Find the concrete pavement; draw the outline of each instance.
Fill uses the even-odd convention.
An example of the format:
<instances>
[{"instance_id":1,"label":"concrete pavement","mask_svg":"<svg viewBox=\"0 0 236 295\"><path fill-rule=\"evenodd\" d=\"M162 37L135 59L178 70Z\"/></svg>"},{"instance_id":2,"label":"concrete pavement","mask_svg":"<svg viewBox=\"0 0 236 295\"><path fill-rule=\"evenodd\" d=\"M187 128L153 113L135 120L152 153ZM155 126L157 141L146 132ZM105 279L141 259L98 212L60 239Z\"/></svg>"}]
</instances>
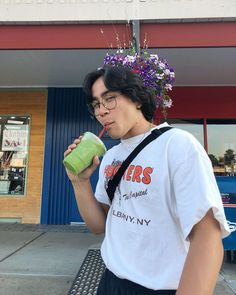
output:
<instances>
[{"instance_id":1,"label":"concrete pavement","mask_svg":"<svg viewBox=\"0 0 236 295\"><path fill-rule=\"evenodd\" d=\"M97 236L90 233L85 226L81 225L71 226L59 226L10 224L0 224L0 295L66 295L71 286L86 255L89 248L100 248L100 246L103 236ZM214 295L231 295L236 294L236 263L228 263L224 262L218 280Z\"/></svg>"}]
</instances>

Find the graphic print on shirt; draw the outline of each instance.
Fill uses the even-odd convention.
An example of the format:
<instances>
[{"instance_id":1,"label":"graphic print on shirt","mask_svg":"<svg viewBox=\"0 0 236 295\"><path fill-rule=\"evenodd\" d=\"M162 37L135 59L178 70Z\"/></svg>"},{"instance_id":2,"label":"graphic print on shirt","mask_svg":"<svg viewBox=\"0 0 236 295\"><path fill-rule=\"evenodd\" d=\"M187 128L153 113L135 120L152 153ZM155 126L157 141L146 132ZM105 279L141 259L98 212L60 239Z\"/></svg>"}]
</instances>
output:
<instances>
[{"instance_id":1,"label":"graphic print on shirt","mask_svg":"<svg viewBox=\"0 0 236 295\"><path fill-rule=\"evenodd\" d=\"M151 182L151 175L153 171L153 167L147 167L143 168L143 167L139 165L135 165L131 164L124 173L123 177L122 178L124 181L136 183L142 183L146 185L150 184ZM109 179L112 179L120 167L122 163L120 160L118 160L114 159L110 165L106 165L104 172L105 176L105 188L107 188ZM147 195L147 188L144 190L142 190L134 192L132 191L128 192L122 196L125 200L128 200L132 198L137 198L142 196ZM118 186L118 192L121 193L120 190L120 183Z\"/></svg>"},{"instance_id":2,"label":"graphic print on shirt","mask_svg":"<svg viewBox=\"0 0 236 295\"><path fill-rule=\"evenodd\" d=\"M125 192L121 192L120 185L118 185L116 193L119 197L117 204L122 208L122 203L131 200L137 200L143 197L148 197L148 186L151 182L151 175L153 172L153 167L143 167L139 165L135 165L131 164L127 169L124 174L122 178L123 181L128 182L139 184L143 185L138 187L143 188L141 189L132 190ZM122 209L117 210L113 208L113 213L111 214L115 217L120 218L125 221L135 224L140 225L144 225L148 226L151 220L144 218L136 217L121 211ZM113 178L116 173L120 167L122 163L120 160L113 159L112 163L106 166L104 170L105 178L105 188L107 188L108 182L111 178ZM134 187L133 185L129 187Z\"/></svg>"}]
</instances>

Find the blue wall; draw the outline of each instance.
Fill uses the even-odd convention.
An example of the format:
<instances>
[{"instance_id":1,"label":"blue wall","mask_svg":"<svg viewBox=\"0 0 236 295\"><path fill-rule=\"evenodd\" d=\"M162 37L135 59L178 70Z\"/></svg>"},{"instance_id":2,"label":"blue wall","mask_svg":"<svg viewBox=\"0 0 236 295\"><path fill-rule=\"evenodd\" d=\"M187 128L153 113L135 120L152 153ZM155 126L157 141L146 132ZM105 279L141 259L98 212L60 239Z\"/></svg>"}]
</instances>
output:
<instances>
[{"instance_id":1,"label":"blue wall","mask_svg":"<svg viewBox=\"0 0 236 295\"><path fill-rule=\"evenodd\" d=\"M41 221L42 224L67 224L73 221L82 221L79 215L75 202L72 187L66 175L62 162L63 158L63 154L68 145L73 141L75 137L88 130L98 134L101 129L100 125L94 120L90 118L85 102L85 98L81 88L50 88L48 95L48 103L46 129L45 152L43 178ZM95 186L96 178L96 174L92 180L93 187Z\"/></svg>"}]
</instances>

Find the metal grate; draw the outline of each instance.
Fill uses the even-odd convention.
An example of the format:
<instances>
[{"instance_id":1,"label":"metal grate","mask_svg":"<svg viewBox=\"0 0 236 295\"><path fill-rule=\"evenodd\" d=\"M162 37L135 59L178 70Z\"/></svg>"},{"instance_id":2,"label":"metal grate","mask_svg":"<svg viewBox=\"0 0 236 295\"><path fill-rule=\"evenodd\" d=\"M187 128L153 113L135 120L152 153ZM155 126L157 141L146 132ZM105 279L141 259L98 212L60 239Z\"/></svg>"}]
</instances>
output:
<instances>
[{"instance_id":1,"label":"metal grate","mask_svg":"<svg viewBox=\"0 0 236 295\"><path fill-rule=\"evenodd\" d=\"M87 254L71 287L67 295L96 295L98 286L101 278L105 269L105 266L101 257L100 250L98 249L90 249Z\"/></svg>"}]
</instances>

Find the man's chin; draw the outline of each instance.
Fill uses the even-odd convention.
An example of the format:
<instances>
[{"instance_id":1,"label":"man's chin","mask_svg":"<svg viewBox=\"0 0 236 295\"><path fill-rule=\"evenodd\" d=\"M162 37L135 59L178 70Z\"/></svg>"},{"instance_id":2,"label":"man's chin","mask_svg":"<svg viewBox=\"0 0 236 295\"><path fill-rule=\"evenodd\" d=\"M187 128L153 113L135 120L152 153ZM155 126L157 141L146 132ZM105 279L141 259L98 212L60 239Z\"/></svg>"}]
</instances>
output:
<instances>
[{"instance_id":1,"label":"man's chin","mask_svg":"<svg viewBox=\"0 0 236 295\"><path fill-rule=\"evenodd\" d=\"M115 132L114 132L107 130L107 132L110 138L111 137L113 139L119 139L122 137L120 135Z\"/></svg>"}]
</instances>

